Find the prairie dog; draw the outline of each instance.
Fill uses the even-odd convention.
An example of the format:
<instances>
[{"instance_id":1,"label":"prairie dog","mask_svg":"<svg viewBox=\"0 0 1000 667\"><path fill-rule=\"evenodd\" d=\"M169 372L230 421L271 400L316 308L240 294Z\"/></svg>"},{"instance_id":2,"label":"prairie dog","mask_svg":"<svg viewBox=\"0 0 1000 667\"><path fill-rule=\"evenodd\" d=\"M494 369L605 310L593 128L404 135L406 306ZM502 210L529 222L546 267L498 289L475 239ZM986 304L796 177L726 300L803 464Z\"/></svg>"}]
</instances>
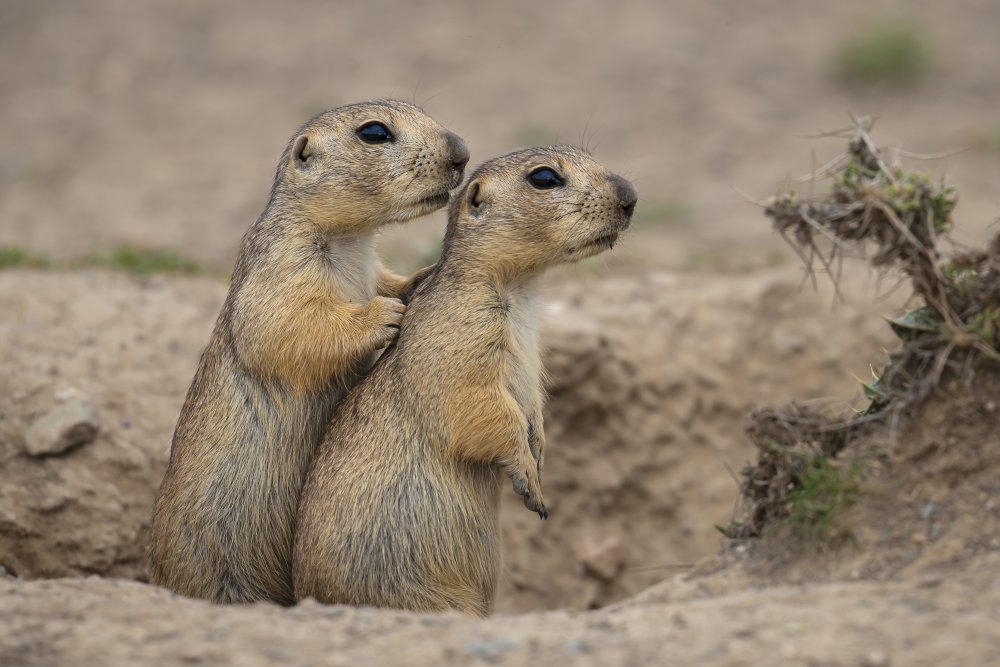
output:
<instances>
[{"instance_id":1,"label":"prairie dog","mask_svg":"<svg viewBox=\"0 0 1000 667\"><path fill-rule=\"evenodd\" d=\"M405 307L400 299L427 271L406 279L385 269L374 252L375 234L384 225L403 222L443 207L462 176L469 154L464 142L409 103L378 100L341 107L320 114L305 124L288 144L280 160L268 205L243 238L229 291L177 422L168 465L153 514L151 581L180 594L226 603L268 600L283 604L293 603L290 564L295 511L307 467L335 404L370 366L378 352L395 338Z\"/></svg>"},{"instance_id":2,"label":"prairie dog","mask_svg":"<svg viewBox=\"0 0 1000 667\"><path fill-rule=\"evenodd\" d=\"M428 611L454 609L483 616L491 612L502 556L498 516L501 487L505 473L529 508L546 517L539 480L544 456L542 368L537 334L540 316L539 279L547 267L592 256L611 248L621 232L628 227L637 199L633 186L575 147L559 146L523 150L490 161L478 168L452 202L441 260L412 296L397 340L335 411L308 475L300 503L293 558L295 598L315 597L318 601Z\"/></svg>"}]
</instances>

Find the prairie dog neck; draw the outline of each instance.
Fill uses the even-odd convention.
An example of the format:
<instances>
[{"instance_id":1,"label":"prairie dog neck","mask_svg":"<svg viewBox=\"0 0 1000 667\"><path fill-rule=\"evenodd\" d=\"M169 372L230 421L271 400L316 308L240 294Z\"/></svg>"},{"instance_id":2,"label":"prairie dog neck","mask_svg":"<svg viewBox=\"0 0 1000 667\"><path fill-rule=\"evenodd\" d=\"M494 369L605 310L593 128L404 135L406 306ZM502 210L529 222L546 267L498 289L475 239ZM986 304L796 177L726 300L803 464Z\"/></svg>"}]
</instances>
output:
<instances>
[{"instance_id":1,"label":"prairie dog neck","mask_svg":"<svg viewBox=\"0 0 1000 667\"><path fill-rule=\"evenodd\" d=\"M336 291L343 295L344 299L352 303L365 303L375 296L378 261L375 251L375 234L341 236L333 234L324 234L313 244L321 266L327 271L328 276L335 284Z\"/></svg>"},{"instance_id":2,"label":"prairie dog neck","mask_svg":"<svg viewBox=\"0 0 1000 667\"><path fill-rule=\"evenodd\" d=\"M493 286L504 305L510 327L517 329L527 328L536 331L540 322L540 315L541 291L538 277L533 277L525 281L511 285Z\"/></svg>"},{"instance_id":3,"label":"prairie dog neck","mask_svg":"<svg viewBox=\"0 0 1000 667\"><path fill-rule=\"evenodd\" d=\"M500 334L506 352L502 375L504 384L525 415L530 415L536 402L542 371L540 359L541 292L537 276L521 283L495 288L503 306L504 322Z\"/></svg>"}]
</instances>

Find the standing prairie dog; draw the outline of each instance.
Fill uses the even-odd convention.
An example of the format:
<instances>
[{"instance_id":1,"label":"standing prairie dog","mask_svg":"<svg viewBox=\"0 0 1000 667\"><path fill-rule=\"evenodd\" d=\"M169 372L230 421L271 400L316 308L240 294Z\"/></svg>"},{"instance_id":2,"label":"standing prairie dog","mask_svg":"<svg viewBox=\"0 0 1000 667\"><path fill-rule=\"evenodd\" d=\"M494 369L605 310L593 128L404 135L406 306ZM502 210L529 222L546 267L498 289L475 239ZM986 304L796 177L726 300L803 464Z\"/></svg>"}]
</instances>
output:
<instances>
[{"instance_id":1,"label":"standing prairie dog","mask_svg":"<svg viewBox=\"0 0 1000 667\"><path fill-rule=\"evenodd\" d=\"M293 559L295 598L313 597L322 602L434 611L452 609L483 616L491 612L502 556L498 516L500 492L505 472L529 508L546 517L539 481L543 459L541 364L537 336L540 316L539 279L547 267L588 257L610 248L629 223L637 199L632 185L577 148L561 146L525 150L492 160L478 168L452 202L442 258L413 294L397 340L337 408L308 475L300 502Z\"/></svg>"},{"instance_id":2,"label":"standing prairie dog","mask_svg":"<svg viewBox=\"0 0 1000 667\"><path fill-rule=\"evenodd\" d=\"M374 251L375 236L380 227L422 216L447 204L450 190L459 184L469 155L464 143L412 105L392 100L347 105L318 115L301 128L282 154L267 207L244 236L227 296L176 425L169 463L153 513L151 581L178 593L222 603L266 601L293 603L290 567L295 511L306 470L335 404L370 366L377 352L395 338L405 307L399 299L421 277L420 271L410 281L383 268Z\"/></svg>"}]
</instances>

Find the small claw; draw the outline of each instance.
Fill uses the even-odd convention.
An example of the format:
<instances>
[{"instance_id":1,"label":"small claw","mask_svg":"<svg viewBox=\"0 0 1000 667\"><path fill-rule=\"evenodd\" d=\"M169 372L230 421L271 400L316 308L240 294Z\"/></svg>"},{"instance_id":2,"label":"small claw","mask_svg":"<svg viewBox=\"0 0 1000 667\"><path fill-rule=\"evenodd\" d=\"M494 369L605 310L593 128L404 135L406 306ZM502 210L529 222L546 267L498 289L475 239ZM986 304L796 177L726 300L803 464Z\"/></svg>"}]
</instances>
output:
<instances>
[{"instance_id":1,"label":"small claw","mask_svg":"<svg viewBox=\"0 0 1000 667\"><path fill-rule=\"evenodd\" d=\"M529 494L523 494L522 497L524 506L528 509L538 514L541 519L546 520L548 515L544 503L538 500L533 496Z\"/></svg>"},{"instance_id":2,"label":"small claw","mask_svg":"<svg viewBox=\"0 0 1000 667\"><path fill-rule=\"evenodd\" d=\"M507 474L512 482L513 489L517 495L521 496L524 506L531 511L536 512L542 520L547 519L547 511L542 501L532 491L527 479L526 475L518 474L508 468Z\"/></svg>"}]
</instances>

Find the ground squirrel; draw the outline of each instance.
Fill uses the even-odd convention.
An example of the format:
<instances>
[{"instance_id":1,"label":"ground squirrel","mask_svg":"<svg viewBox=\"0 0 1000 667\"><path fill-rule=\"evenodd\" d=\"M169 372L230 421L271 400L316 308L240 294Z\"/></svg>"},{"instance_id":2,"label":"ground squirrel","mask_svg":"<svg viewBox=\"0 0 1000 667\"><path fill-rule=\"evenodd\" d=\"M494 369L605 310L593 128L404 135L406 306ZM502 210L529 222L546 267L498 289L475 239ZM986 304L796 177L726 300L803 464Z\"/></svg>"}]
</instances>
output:
<instances>
[{"instance_id":1,"label":"ground squirrel","mask_svg":"<svg viewBox=\"0 0 1000 667\"><path fill-rule=\"evenodd\" d=\"M228 294L185 401L175 430L169 462L153 513L151 581L181 594L222 602L293 601L290 567L294 516L307 467L337 401L371 365L377 352L395 338L405 306L399 299L425 272L407 280L383 268L374 251L374 237L380 227L424 215L447 204L450 190L459 184L469 155L464 143L412 105L394 100L352 104L319 114L303 126L283 152L266 209L244 236Z\"/></svg>"},{"instance_id":2,"label":"ground squirrel","mask_svg":"<svg viewBox=\"0 0 1000 667\"><path fill-rule=\"evenodd\" d=\"M454 609L483 616L491 611L502 557L498 515L502 479L506 472L530 509L546 515L539 482L544 453L542 372L537 335L540 315L539 278L547 267L595 255L609 248L629 224L637 197L630 182L608 171L581 149L561 146L524 150L491 161L478 168L452 202L442 256L431 275L415 289L396 341L335 411L308 475L300 503L293 558L295 598L313 597L321 601L428 611Z\"/></svg>"}]
</instances>

